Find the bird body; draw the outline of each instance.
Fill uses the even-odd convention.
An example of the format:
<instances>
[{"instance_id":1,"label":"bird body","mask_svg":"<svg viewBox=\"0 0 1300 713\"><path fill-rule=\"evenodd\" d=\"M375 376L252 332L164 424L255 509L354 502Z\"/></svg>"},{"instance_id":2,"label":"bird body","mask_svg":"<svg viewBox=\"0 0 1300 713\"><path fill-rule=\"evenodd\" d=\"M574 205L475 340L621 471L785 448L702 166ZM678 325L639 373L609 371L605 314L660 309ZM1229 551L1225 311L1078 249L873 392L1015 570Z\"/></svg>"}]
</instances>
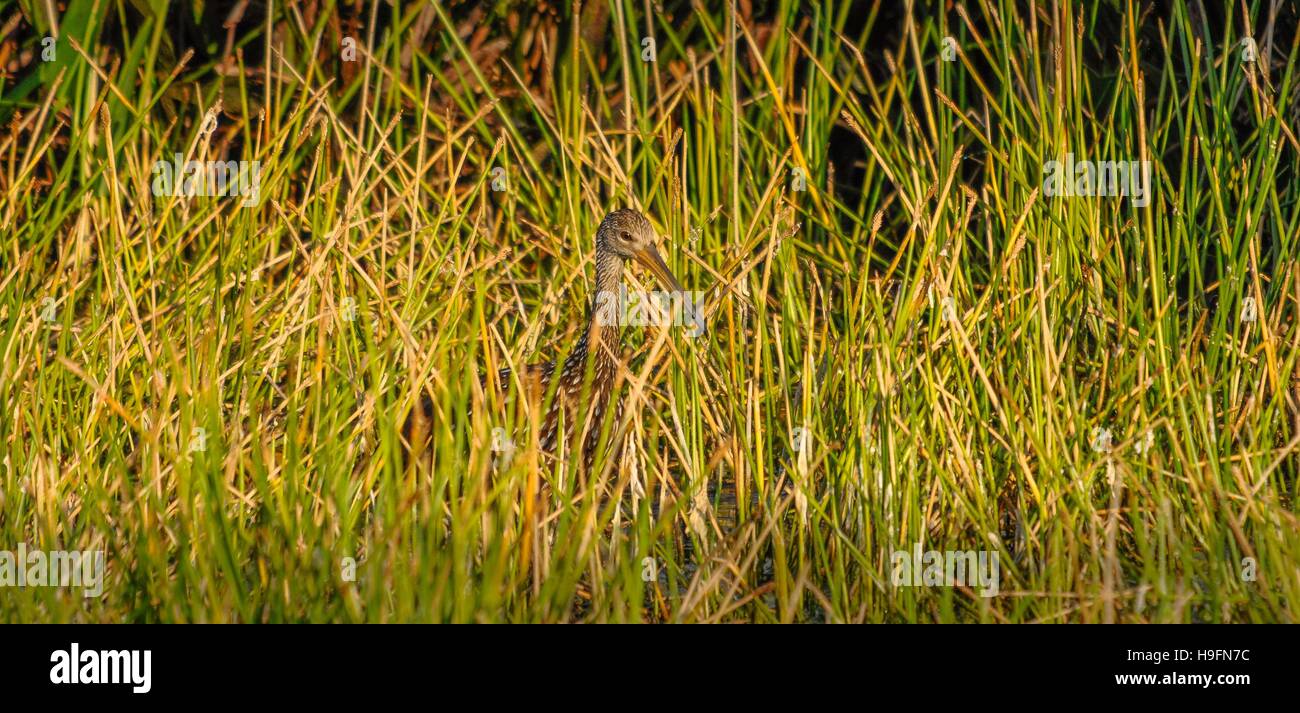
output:
<instances>
[{"instance_id":1,"label":"bird body","mask_svg":"<svg viewBox=\"0 0 1300 713\"><path fill-rule=\"evenodd\" d=\"M533 408L547 407L540 421L539 446L544 452L553 453L561 443L561 422L566 433L576 434L575 425L586 433L582 441L585 463L589 463L599 445L600 431L606 411L612 403L615 409L614 425L621 415L621 399L614 397L618 387L621 365L621 328L592 329L590 324L561 364L552 397L552 384L557 375L554 362L531 364L520 371L520 390ZM514 386L514 374L509 367L498 371L498 384L503 394L509 394Z\"/></svg>"}]
</instances>

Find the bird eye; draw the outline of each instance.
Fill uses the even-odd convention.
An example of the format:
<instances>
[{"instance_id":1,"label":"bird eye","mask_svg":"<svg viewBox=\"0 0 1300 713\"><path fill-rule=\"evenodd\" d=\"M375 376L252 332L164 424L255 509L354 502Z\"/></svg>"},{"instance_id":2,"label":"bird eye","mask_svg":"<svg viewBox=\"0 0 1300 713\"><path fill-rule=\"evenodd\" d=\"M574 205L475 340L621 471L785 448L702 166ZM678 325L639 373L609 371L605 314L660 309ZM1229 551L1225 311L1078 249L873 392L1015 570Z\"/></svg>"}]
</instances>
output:
<instances>
[{"instance_id":1,"label":"bird eye","mask_svg":"<svg viewBox=\"0 0 1300 713\"><path fill-rule=\"evenodd\" d=\"M630 242L632 238L631 234L627 231L621 231L621 237L625 242Z\"/></svg>"}]
</instances>

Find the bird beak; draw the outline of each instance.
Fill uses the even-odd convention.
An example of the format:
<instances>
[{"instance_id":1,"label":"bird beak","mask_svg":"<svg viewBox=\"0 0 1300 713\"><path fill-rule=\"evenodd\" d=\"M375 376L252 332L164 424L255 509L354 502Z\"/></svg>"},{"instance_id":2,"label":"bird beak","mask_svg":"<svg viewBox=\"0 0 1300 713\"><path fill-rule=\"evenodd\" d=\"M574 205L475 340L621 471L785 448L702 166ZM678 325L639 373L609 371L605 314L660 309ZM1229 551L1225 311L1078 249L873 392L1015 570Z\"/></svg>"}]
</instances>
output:
<instances>
[{"instance_id":1,"label":"bird beak","mask_svg":"<svg viewBox=\"0 0 1300 713\"><path fill-rule=\"evenodd\" d=\"M693 338L707 334L707 328L705 324L701 304L689 294L685 290L671 272L655 247L651 245L644 249L634 253L634 260L653 273L656 278L673 292L674 296L673 300L686 310L684 317L690 320L694 326L694 331L690 333Z\"/></svg>"},{"instance_id":2,"label":"bird beak","mask_svg":"<svg viewBox=\"0 0 1300 713\"><path fill-rule=\"evenodd\" d=\"M681 294L685 290L671 272L655 247L651 245L633 254L634 259L653 274L658 280L673 291Z\"/></svg>"}]
</instances>

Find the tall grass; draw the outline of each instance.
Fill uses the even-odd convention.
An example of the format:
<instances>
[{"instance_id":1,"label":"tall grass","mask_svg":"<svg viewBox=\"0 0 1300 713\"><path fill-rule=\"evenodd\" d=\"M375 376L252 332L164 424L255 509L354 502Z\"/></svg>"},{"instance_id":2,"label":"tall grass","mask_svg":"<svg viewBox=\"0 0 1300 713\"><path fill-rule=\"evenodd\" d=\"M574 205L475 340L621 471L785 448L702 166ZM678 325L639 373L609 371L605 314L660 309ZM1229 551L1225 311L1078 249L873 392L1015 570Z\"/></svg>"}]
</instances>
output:
<instances>
[{"instance_id":1,"label":"tall grass","mask_svg":"<svg viewBox=\"0 0 1300 713\"><path fill-rule=\"evenodd\" d=\"M540 10L525 4L275 4L189 55L169 4L69 0L51 63L34 58L53 29L47 3L23 1L0 106L7 124L0 147L0 548L105 549L108 565L104 596L36 587L0 589L4 621L864 621L1097 622L1294 621L1300 583L1296 490L1300 417L1296 34L1294 9L1267 2L1158 8L1138 2L811 3L591 3ZM640 207L667 237L661 250L684 286L707 291L709 335L693 341L676 329L633 330L624 453L587 474L540 452L526 419L503 421L476 396L479 373L563 356L585 324L595 227L607 210ZM259 201L153 195L153 164L179 153L193 160L260 160ZM1127 198L1045 196L1043 166L1072 152L1080 160L1152 161L1150 205ZM990 550L1000 561L1000 596L983 598L973 587L895 587L891 554L923 550ZM436 402L431 461L404 459L400 428L422 393ZM519 448L507 465L490 449L494 428L508 427ZM1242 37L1257 41L1258 61L1241 62Z\"/></svg>"}]
</instances>

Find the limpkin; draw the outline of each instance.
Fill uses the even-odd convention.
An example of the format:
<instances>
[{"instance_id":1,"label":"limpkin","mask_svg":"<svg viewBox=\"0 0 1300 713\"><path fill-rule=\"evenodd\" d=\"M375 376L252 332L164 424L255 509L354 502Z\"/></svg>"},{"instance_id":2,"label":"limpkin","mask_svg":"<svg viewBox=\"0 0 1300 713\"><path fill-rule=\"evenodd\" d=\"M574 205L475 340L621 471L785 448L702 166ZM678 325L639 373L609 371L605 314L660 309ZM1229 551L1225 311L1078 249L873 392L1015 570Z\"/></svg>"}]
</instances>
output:
<instances>
[{"instance_id":1,"label":"limpkin","mask_svg":"<svg viewBox=\"0 0 1300 713\"><path fill-rule=\"evenodd\" d=\"M575 436L582 431L582 462L584 470L589 469L599 448L602 432L616 429L621 418L621 398L612 398L623 362L622 343L625 318L613 310L603 308L618 304L625 263L631 261L645 268L668 288L683 297L683 288L667 266L655 246L655 231L647 218L636 210L618 209L605 216L595 235L595 291L588 312L587 326L560 368L558 385L545 413L540 419L539 446L545 452L554 453L564 438L576 446ZM557 366L553 361L527 365L519 375L519 391L536 407L543 405L551 392ZM424 439L425 425L432 422L434 406L426 395L411 422L423 415L423 424L414 428L408 421L407 434L412 441ZM510 368L503 368L497 374L497 382L503 394L510 393L516 379ZM614 408L611 429L602 429L607 409Z\"/></svg>"}]
</instances>

